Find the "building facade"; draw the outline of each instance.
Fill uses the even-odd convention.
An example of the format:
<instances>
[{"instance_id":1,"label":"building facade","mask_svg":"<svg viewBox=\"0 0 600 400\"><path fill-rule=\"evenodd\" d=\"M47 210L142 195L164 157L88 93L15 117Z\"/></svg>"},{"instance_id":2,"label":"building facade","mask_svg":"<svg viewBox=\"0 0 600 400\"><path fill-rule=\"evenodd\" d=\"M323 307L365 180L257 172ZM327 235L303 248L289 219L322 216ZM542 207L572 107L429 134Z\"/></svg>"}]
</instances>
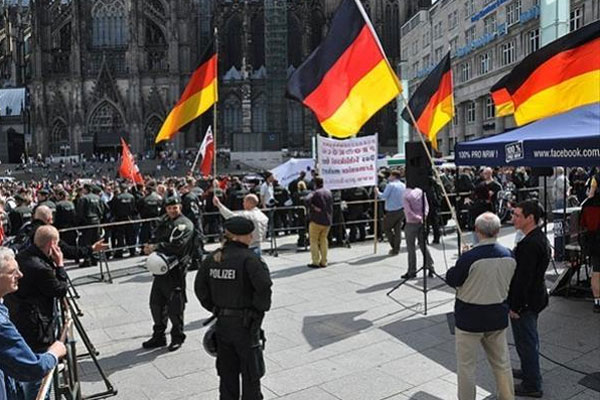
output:
<instances>
[{"instance_id":1,"label":"building facade","mask_svg":"<svg viewBox=\"0 0 600 400\"><path fill-rule=\"evenodd\" d=\"M454 143L502 132L515 127L514 118L510 116L497 118L489 89L525 57L540 48L539 0L440 0L427 10L421 10L401 27L402 77L410 81L411 93L448 51L451 51L454 89L455 115L454 121L437 134L438 148L444 155L454 152ZM600 18L600 0L573 0L570 5L569 30L575 30Z\"/></svg>"},{"instance_id":2,"label":"building facade","mask_svg":"<svg viewBox=\"0 0 600 400\"><path fill-rule=\"evenodd\" d=\"M120 136L128 141L134 151L143 153L155 151L154 139L168 112L176 102L203 52L216 33L219 56L219 93L217 131L219 147L227 147L235 151L276 150L283 148L309 150L312 135L321 130L311 112L299 104L284 97L287 78L323 39L339 0L44 0L38 1L10 0L3 2L4 19L13 21L0 27L0 71L4 87L26 86L31 135L25 138L27 152L58 155L86 154L118 151ZM398 65L400 58L400 26L421 7L419 0L362 0L392 64ZM382 144L394 145L396 138L396 104L391 104L375 116L364 128L364 133L379 132ZM212 112L208 112L165 147L180 149L196 146L213 120Z\"/></svg>"}]
</instances>

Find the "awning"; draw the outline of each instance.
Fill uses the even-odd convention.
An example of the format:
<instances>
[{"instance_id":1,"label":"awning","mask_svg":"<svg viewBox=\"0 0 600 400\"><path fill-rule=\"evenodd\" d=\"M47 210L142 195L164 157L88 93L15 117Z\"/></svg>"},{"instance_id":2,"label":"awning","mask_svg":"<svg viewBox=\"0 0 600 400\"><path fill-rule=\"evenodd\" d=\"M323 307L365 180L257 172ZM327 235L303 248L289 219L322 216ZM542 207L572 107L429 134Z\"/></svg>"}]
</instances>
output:
<instances>
[{"instance_id":1,"label":"awning","mask_svg":"<svg viewBox=\"0 0 600 400\"><path fill-rule=\"evenodd\" d=\"M456 165L491 166L509 165L516 166L549 167L556 166L600 166L600 102L575 109L569 112L540 120L520 128L496 135L470 141L457 143L455 147L455 161Z\"/></svg>"}]
</instances>

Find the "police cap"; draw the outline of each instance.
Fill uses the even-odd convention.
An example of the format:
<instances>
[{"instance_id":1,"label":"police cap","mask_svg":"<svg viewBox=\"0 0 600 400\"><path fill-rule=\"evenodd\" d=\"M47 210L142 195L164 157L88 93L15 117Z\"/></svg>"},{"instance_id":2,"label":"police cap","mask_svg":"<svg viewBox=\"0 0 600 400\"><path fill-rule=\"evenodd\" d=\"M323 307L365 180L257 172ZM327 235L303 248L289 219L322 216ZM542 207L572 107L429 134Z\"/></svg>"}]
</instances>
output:
<instances>
[{"instance_id":1,"label":"police cap","mask_svg":"<svg viewBox=\"0 0 600 400\"><path fill-rule=\"evenodd\" d=\"M226 230L235 235L246 235L252 233L254 229L254 223L250 220L239 216L237 217L233 217L228 219L224 222L223 226Z\"/></svg>"},{"instance_id":2,"label":"police cap","mask_svg":"<svg viewBox=\"0 0 600 400\"><path fill-rule=\"evenodd\" d=\"M37 193L40 195L48 196L51 193L47 190L49 189L42 188L40 189L39 189Z\"/></svg>"},{"instance_id":3,"label":"police cap","mask_svg":"<svg viewBox=\"0 0 600 400\"><path fill-rule=\"evenodd\" d=\"M164 206L169 206L174 205L181 204L181 197L176 195L172 195L168 197L167 197L164 204L166 205Z\"/></svg>"}]
</instances>

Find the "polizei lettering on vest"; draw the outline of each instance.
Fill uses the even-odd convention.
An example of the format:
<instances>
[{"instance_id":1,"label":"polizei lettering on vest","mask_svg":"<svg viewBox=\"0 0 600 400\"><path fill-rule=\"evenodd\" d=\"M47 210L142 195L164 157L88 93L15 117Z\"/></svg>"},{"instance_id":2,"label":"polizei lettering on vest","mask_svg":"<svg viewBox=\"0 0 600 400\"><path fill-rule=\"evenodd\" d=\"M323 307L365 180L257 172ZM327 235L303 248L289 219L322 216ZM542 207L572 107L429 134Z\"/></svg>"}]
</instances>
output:
<instances>
[{"instance_id":1,"label":"polizei lettering on vest","mask_svg":"<svg viewBox=\"0 0 600 400\"><path fill-rule=\"evenodd\" d=\"M210 277L214 279L229 280L235 280L236 278L236 270L234 269L224 269L212 268L209 273Z\"/></svg>"}]
</instances>

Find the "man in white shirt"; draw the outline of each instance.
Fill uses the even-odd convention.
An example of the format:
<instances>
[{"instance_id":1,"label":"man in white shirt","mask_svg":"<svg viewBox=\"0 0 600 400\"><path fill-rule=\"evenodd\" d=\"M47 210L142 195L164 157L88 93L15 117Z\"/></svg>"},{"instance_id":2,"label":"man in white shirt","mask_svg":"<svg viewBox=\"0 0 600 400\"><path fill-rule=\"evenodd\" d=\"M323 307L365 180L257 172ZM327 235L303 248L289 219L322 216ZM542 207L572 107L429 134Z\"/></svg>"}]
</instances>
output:
<instances>
[{"instance_id":1,"label":"man in white shirt","mask_svg":"<svg viewBox=\"0 0 600 400\"><path fill-rule=\"evenodd\" d=\"M275 202L274 195L274 189L273 182L275 179L272 173L268 172L263 183L260 188L260 197L262 208L273 207Z\"/></svg>"},{"instance_id":2,"label":"man in white shirt","mask_svg":"<svg viewBox=\"0 0 600 400\"><path fill-rule=\"evenodd\" d=\"M259 201L257 196L253 194L249 194L244 197L243 204L244 210L238 211L231 211L221 203L217 196L213 196L213 203L219 210L219 211L226 220L234 216L240 216L250 220L254 223L255 230L252 233L252 240L248 247L252 250L260 257L261 255L261 242L264 238L268 225L269 218L258 208Z\"/></svg>"}]
</instances>

